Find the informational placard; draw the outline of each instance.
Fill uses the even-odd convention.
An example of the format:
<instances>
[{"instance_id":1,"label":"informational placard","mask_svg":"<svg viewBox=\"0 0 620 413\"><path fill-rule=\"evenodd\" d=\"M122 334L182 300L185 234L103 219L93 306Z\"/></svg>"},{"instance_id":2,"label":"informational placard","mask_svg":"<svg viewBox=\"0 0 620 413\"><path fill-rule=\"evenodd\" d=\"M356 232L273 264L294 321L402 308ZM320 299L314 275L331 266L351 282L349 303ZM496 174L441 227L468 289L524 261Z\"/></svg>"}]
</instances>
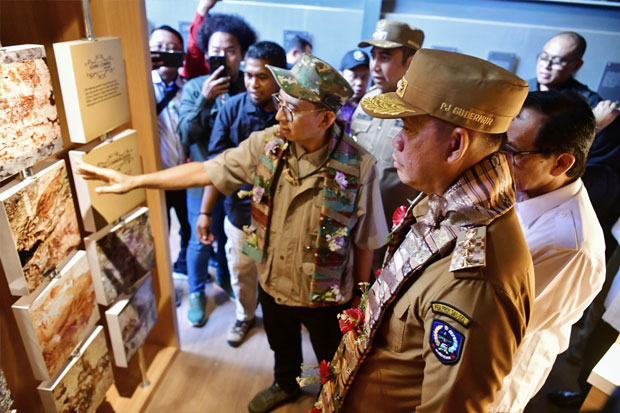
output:
<instances>
[{"instance_id":1,"label":"informational placard","mask_svg":"<svg viewBox=\"0 0 620 413\"><path fill-rule=\"evenodd\" d=\"M58 276L45 286L41 286L33 295L20 298L12 307L22 339L36 379L49 380L62 370L75 350L91 333L100 317L85 252L77 251L70 260L60 271Z\"/></svg>"},{"instance_id":2,"label":"informational placard","mask_svg":"<svg viewBox=\"0 0 620 413\"><path fill-rule=\"evenodd\" d=\"M101 305L111 305L119 295L124 293L155 266L155 259L153 241L151 233L148 208L141 207L123 217L118 224L112 224L85 238L85 244L92 273L97 300Z\"/></svg>"},{"instance_id":3,"label":"informational placard","mask_svg":"<svg viewBox=\"0 0 620 413\"><path fill-rule=\"evenodd\" d=\"M517 61L517 57L515 53L495 51L489 51L487 60L492 63L514 73L516 66Z\"/></svg>"},{"instance_id":4,"label":"informational placard","mask_svg":"<svg viewBox=\"0 0 620 413\"><path fill-rule=\"evenodd\" d=\"M97 326L95 330L75 354L65 369L53 380L41 383L37 388L41 397L45 411L49 413L79 412L84 413L95 413L99 405L103 402L107 391L113 383L113 376L111 359L102 326Z\"/></svg>"},{"instance_id":5,"label":"informational placard","mask_svg":"<svg viewBox=\"0 0 620 413\"><path fill-rule=\"evenodd\" d=\"M104 37L93 40L82 40L57 43L53 45L70 136L71 142L85 143L114 129L129 121L130 115L122 48L120 38L112 37Z\"/></svg>"},{"instance_id":6,"label":"informational placard","mask_svg":"<svg viewBox=\"0 0 620 413\"><path fill-rule=\"evenodd\" d=\"M41 45L20 45L0 48L0 180L27 168L61 150L63 146L49 70L45 61L45 48Z\"/></svg>"},{"instance_id":7,"label":"informational placard","mask_svg":"<svg viewBox=\"0 0 620 413\"><path fill-rule=\"evenodd\" d=\"M64 161L48 160L33 168L33 176L20 181L15 180L0 189L0 258L12 295L28 295L47 280L50 272L61 267L72 251L76 250L81 241L76 213Z\"/></svg>"},{"instance_id":8,"label":"informational placard","mask_svg":"<svg viewBox=\"0 0 620 413\"><path fill-rule=\"evenodd\" d=\"M145 202L145 189L136 189L122 195L112 194L97 194L94 189L104 184L103 182L94 180L88 181L78 174L73 173L76 188L78 203L84 227L87 232L94 232L115 221L122 216ZM113 169L128 175L142 174L142 166L139 152L138 133L134 130L130 129L122 132L108 140L101 143L92 142L78 150L73 150L68 153L72 166L72 170L76 170L76 162L80 161L95 166Z\"/></svg>"},{"instance_id":9,"label":"informational placard","mask_svg":"<svg viewBox=\"0 0 620 413\"><path fill-rule=\"evenodd\" d=\"M149 333L157 321L157 305L153 289L152 276L150 272L139 284L133 293L122 297L105 313L116 365L120 367L127 367L132 358L144 343Z\"/></svg>"}]
</instances>

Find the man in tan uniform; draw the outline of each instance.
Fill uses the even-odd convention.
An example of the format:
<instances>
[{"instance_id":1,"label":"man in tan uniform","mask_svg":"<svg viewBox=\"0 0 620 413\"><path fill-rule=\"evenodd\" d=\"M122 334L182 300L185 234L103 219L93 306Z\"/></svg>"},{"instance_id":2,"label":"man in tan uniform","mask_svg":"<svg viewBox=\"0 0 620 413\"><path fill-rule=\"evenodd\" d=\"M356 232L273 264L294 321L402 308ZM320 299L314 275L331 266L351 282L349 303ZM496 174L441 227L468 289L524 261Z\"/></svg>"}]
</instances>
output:
<instances>
[{"instance_id":1,"label":"man in tan uniform","mask_svg":"<svg viewBox=\"0 0 620 413\"><path fill-rule=\"evenodd\" d=\"M408 204L407 200L413 200L418 192L400 181L392 160L394 149L392 145L392 138L399 132L403 125L402 120L398 118L392 119L377 118L366 114L359 105L351 118L351 134L358 144L375 156L377 160L378 176L381 190L381 194L387 225L391 226L393 213L399 206ZM397 82L403 77L415 53L422 45L424 38L424 33L416 28L412 28L405 23L383 19L378 21L372 39L360 42L358 47L365 47L372 46L371 52L370 71L374 86L366 93L364 97L376 96L382 93L396 92ZM378 267L382 258L382 253L377 262Z\"/></svg>"},{"instance_id":2,"label":"man in tan uniform","mask_svg":"<svg viewBox=\"0 0 620 413\"><path fill-rule=\"evenodd\" d=\"M330 366L334 373L323 387L317 407L325 411L359 412L363 411L416 412L484 412L502 384L503 377L510 372L513 356L525 333L533 300L533 272L531 259L513 207L515 198L514 187L505 155L499 152L512 118L518 114L528 90L526 82L509 72L490 63L470 56L438 50L421 49L415 55L396 92L363 99L361 105L372 117L403 118L404 128L394 139L394 164L402 181L422 192L391 233L387 256L380 275L368 292L363 325L346 333Z\"/></svg>"},{"instance_id":3,"label":"man in tan uniform","mask_svg":"<svg viewBox=\"0 0 620 413\"><path fill-rule=\"evenodd\" d=\"M290 71L267 65L282 90L274 97L279 125L252 134L239 145L206 162L196 162L145 175L126 176L114 171L83 165L80 172L88 179L99 179L109 183L99 192L124 192L137 187L172 189L213 184L221 192L228 195L245 183L253 183L253 189L246 194L251 197L252 226L244 228L249 237L242 250L258 262L259 294L265 329L275 357L275 382L254 397L248 407L251 412L266 412L283 403L294 400L300 392L296 379L301 373L301 324L307 326L317 359L331 359L342 337L336 316L353 297L354 286L359 282L368 280L373 251L383 243L387 235L376 177L375 159L356 144L334 123L337 111L352 95L351 87L335 68L306 53Z\"/></svg>"}]
</instances>

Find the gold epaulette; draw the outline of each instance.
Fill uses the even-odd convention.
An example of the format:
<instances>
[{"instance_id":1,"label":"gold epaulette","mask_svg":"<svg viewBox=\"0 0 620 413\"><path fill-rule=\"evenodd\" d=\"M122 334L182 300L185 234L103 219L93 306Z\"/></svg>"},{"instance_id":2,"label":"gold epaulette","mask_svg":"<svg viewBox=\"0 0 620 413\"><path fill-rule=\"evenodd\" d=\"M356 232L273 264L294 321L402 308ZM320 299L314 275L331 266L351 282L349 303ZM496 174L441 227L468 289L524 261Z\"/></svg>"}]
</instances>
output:
<instances>
[{"instance_id":1,"label":"gold epaulette","mask_svg":"<svg viewBox=\"0 0 620 413\"><path fill-rule=\"evenodd\" d=\"M481 267L486 266L486 225L468 229L462 229L459 233L457 237L455 248L452 254L450 268L450 272L466 269Z\"/></svg>"}]
</instances>

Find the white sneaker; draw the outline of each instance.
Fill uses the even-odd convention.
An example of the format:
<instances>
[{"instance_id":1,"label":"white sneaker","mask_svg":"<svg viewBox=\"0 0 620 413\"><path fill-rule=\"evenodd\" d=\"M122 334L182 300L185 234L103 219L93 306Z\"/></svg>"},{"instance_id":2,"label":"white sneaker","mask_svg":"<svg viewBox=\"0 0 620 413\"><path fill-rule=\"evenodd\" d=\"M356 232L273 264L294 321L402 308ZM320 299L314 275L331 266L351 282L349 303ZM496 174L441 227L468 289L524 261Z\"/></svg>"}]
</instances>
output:
<instances>
[{"instance_id":1,"label":"white sneaker","mask_svg":"<svg viewBox=\"0 0 620 413\"><path fill-rule=\"evenodd\" d=\"M237 347L242 343L246 336L254 321L254 319L244 321L236 320L227 333L227 341L229 345L233 347Z\"/></svg>"}]
</instances>

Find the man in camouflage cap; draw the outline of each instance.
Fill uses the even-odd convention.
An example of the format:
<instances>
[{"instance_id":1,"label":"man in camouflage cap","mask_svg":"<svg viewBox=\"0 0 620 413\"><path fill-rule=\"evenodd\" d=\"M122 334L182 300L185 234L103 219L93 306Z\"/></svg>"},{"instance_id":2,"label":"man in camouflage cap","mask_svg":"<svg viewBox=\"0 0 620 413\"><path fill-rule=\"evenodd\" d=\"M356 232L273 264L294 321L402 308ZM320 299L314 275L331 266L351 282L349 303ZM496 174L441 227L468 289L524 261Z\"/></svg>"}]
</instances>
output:
<instances>
[{"instance_id":1,"label":"man in camouflage cap","mask_svg":"<svg viewBox=\"0 0 620 413\"><path fill-rule=\"evenodd\" d=\"M417 195L417 191L401 182L393 165L392 158L394 151L391 140L402 127L402 122L399 118L393 119L384 119L370 116L366 114L359 105L352 116L350 128L351 134L357 143L376 157L386 224L390 227L393 213L399 206L407 204L407 200L411 200ZM421 47L424 40L424 33L419 29L411 27L406 23L385 19L381 19L377 24L371 39L359 43L359 47L372 47L371 51L370 72L374 85L363 97L369 97L396 91L397 83L404 75L416 51ZM384 249L380 249L375 256L374 268L378 268L383 257Z\"/></svg>"},{"instance_id":2,"label":"man in camouflage cap","mask_svg":"<svg viewBox=\"0 0 620 413\"><path fill-rule=\"evenodd\" d=\"M370 411L485 412L512 366L514 353L524 336L534 298L532 261L513 206L515 199L514 186L506 156L499 152L512 119L518 114L528 90L527 83L513 74L486 61L465 55L437 50L422 49L417 52L396 91L364 99L360 104L372 117L401 118L405 126L394 138L393 162L401 181L422 193L411 205L401 211L392 231L382 271L368 292L363 321L354 326L345 334L331 366L336 373L323 387L317 407L325 411L357 412Z\"/></svg>"},{"instance_id":3,"label":"man in camouflage cap","mask_svg":"<svg viewBox=\"0 0 620 413\"><path fill-rule=\"evenodd\" d=\"M161 189L213 185L223 194L229 194L246 182L254 185L247 194L251 199L252 225L244 229L249 236L243 251L257 261L260 285L259 294L265 330L275 357L275 379L272 385L257 394L248 405L250 412L266 412L283 403L294 400L301 393L296 379L302 372L301 323L307 327L318 359L331 359L342 335L336 317L351 301L358 283L368 280L373 250L383 243L387 235L376 177L375 159L349 139L336 124L336 111L352 96L352 90L344 78L328 64L306 53L291 70L268 66L282 90L274 96L279 125L252 134L239 145L204 163L190 163L151 174L132 176L84 165L80 171L88 178L109 182L100 192L124 192L140 186Z\"/></svg>"}]
</instances>

